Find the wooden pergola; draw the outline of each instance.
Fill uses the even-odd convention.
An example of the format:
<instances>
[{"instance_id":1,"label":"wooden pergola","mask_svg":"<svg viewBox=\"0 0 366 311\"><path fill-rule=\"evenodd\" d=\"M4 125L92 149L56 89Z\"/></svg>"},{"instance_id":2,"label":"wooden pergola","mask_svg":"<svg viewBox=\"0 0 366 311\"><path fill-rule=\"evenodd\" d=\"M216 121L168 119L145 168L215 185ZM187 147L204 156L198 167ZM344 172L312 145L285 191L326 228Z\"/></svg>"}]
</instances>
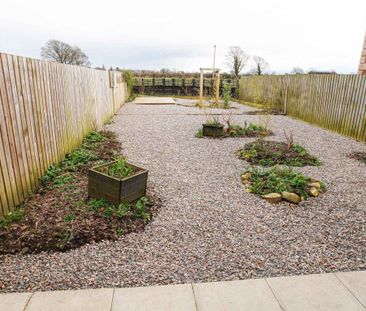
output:
<instances>
[{"instance_id":1,"label":"wooden pergola","mask_svg":"<svg viewBox=\"0 0 366 311\"><path fill-rule=\"evenodd\" d=\"M209 72L213 73L213 77L216 78L216 79L215 84L216 82L215 89L216 93L215 96L215 100L217 105L219 101L219 95L220 77L220 69L216 68L200 68L200 94L199 105L202 106L203 94L203 79L204 73Z\"/></svg>"}]
</instances>

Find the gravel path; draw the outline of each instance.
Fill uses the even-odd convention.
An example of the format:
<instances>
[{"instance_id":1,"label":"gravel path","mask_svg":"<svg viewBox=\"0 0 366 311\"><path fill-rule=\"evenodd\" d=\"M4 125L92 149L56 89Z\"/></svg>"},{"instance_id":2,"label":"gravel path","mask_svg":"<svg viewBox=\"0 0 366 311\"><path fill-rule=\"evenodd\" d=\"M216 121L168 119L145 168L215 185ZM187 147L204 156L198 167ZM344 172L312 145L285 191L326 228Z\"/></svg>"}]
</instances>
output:
<instances>
[{"instance_id":1,"label":"gravel path","mask_svg":"<svg viewBox=\"0 0 366 311\"><path fill-rule=\"evenodd\" d=\"M19 291L124 286L138 286L160 284L228 280L300 274L366 269L366 166L345 156L351 151L366 151L366 145L285 116L272 116L270 128L277 134L272 139L284 140L282 129L293 131L296 140L325 163L320 167L306 167L299 170L311 176L320 178L326 182L328 191L316 199L311 199L294 207L283 204L273 206L251 194L245 193L240 181L240 174L247 164L235 156L236 150L253 139L239 138L230 138L219 140L194 138L194 134L206 118L198 108L174 105L164 106L153 106L126 104L108 128L117 132L123 144L125 152L132 162L149 169L149 184L161 197L163 204L159 214L143 233L132 234L113 242L108 241L83 247L66 253L6 256L0 256L0 285L3 291ZM258 116L240 114L253 108L238 106L232 119L237 122L252 121L258 122Z\"/></svg>"}]
</instances>

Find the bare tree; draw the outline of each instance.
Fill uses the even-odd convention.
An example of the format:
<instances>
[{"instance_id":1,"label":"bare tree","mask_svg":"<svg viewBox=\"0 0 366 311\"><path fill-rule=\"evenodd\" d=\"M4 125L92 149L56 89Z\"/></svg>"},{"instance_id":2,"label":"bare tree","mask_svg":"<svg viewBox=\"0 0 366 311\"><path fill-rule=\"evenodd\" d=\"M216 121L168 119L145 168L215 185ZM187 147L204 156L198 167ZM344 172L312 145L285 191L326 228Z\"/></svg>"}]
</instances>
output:
<instances>
[{"instance_id":1,"label":"bare tree","mask_svg":"<svg viewBox=\"0 0 366 311\"><path fill-rule=\"evenodd\" d=\"M229 67L236 78L239 78L241 72L247 64L248 61L250 57L239 47L237 46L232 46L234 47L230 47L228 52L226 56L227 62L228 67Z\"/></svg>"},{"instance_id":2,"label":"bare tree","mask_svg":"<svg viewBox=\"0 0 366 311\"><path fill-rule=\"evenodd\" d=\"M264 71L268 69L269 67L269 65L267 61L263 58L259 56L254 56L252 59L253 63L254 63L253 67L251 71L252 73L258 75L262 75Z\"/></svg>"},{"instance_id":3,"label":"bare tree","mask_svg":"<svg viewBox=\"0 0 366 311\"><path fill-rule=\"evenodd\" d=\"M56 40L48 40L45 45L45 46L41 48L41 55L43 59L59 62L65 64L70 64L84 66L90 66L90 62L88 57L79 47L75 46L71 46L64 42Z\"/></svg>"},{"instance_id":4,"label":"bare tree","mask_svg":"<svg viewBox=\"0 0 366 311\"><path fill-rule=\"evenodd\" d=\"M303 74L305 73L303 69L299 67L294 67L291 72L293 74Z\"/></svg>"}]
</instances>

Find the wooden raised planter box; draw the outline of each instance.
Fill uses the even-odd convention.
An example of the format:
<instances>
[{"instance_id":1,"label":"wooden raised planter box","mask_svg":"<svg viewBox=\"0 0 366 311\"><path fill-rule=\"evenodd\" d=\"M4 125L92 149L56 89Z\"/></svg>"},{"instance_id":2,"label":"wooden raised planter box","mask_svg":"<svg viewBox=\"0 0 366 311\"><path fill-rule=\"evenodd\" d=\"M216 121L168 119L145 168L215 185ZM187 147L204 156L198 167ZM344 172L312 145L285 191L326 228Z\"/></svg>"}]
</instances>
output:
<instances>
[{"instance_id":1,"label":"wooden raised planter box","mask_svg":"<svg viewBox=\"0 0 366 311\"><path fill-rule=\"evenodd\" d=\"M105 199L113 204L118 205L121 203L127 203L135 201L146 194L148 171L144 169L128 163L136 172L132 175L122 179L116 178L99 171L101 168L106 167L117 162L117 161L107 163L97 166L90 169L88 175L88 193L90 197L100 199Z\"/></svg>"},{"instance_id":2,"label":"wooden raised planter box","mask_svg":"<svg viewBox=\"0 0 366 311\"><path fill-rule=\"evenodd\" d=\"M203 136L215 137L219 137L223 135L223 125L207 124L202 124L203 128L202 135L203 133Z\"/></svg>"}]
</instances>

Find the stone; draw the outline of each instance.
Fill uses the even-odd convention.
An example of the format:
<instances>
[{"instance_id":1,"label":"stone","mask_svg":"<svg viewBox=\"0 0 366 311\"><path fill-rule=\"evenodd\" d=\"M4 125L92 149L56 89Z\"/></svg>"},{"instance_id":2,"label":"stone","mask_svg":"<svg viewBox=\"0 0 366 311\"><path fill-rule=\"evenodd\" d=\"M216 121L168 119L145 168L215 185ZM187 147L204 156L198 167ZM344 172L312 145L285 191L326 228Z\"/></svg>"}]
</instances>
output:
<instances>
[{"instance_id":1,"label":"stone","mask_svg":"<svg viewBox=\"0 0 366 311\"><path fill-rule=\"evenodd\" d=\"M241 178L242 182L246 181L251 177L251 173L249 172L245 173L241 176Z\"/></svg>"},{"instance_id":2,"label":"stone","mask_svg":"<svg viewBox=\"0 0 366 311\"><path fill-rule=\"evenodd\" d=\"M274 204L275 203L279 203L282 199L281 194L277 193L269 193L271 194L263 195L261 197L266 200L270 203Z\"/></svg>"},{"instance_id":3,"label":"stone","mask_svg":"<svg viewBox=\"0 0 366 311\"><path fill-rule=\"evenodd\" d=\"M316 178L312 178L314 177L310 178L310 183L320 182L320 180Z\"/></svg>"},{"instance_id":4,"label":"stone","mask_svg":"<svg viewBox=\"0 0 366 311\"><path fill-rule=\"evenodd\" d=\"M281 195L283 199L287 201L292 203L297 204L301 201L301 197L295 193L287 192L282 192Z\"/></svg>"},{"instance_id":5,"label":"stone","mask_svg":"<svg viewBox=\"0 0 366 311\"><path fill-rule=\"evenodd\" d=\"M309 191L310 193L313 197L317 197L319 194L319 192L317 188L313 187L311 187Z\"/></svg>"},{"instance_id":6,"label":"stone","mask_svg":"<svg viewBox=\"0 0 366 311\"><path fill-rule=\"evenodd\" d=\"M321 189L321 185L320 182L311 182L313 183L309 183L309 187L313 187L319 190Z\"/></svg>"}]
</instances>

